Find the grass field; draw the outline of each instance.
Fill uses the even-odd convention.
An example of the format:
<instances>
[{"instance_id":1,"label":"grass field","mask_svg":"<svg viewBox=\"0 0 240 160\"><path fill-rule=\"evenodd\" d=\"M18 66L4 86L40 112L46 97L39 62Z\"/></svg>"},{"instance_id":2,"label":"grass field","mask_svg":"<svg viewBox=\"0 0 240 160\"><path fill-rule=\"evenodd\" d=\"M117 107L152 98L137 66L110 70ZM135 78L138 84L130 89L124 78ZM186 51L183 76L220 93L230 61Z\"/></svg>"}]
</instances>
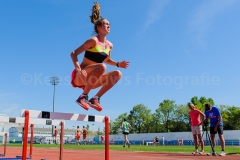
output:
<instances>
[{"instance_id":1,"label":"grass field","mask_svg":"<svg viewBox=\"0 0 240 160\"><path fill-rule=\"evenodd\" d=\"M135 145L131 145L131 147L129 148L125 148L121 145L109 145L110 152L111 150L120 151L136 151L155 152L162 152L167 153L172 152L185 153L189 153L193 152L194 148L194 146L149 146ZM104 150L106 146L102 145L79 145L79 146L71 144L64 144L64 149L89 150ZM240 154L240 146L226 146L225 153L230 154ZM36 148L59 148L59 145L51 144L33 144L33 147ZM211 148L210 146L205 146L205 153L206 153L210 152ZM20 144L9 144L8 146L22 147L22 145ZM221 150L221 147L219 146L216 147L216 151L218 154Z\"/></svg>"}]
</instances>

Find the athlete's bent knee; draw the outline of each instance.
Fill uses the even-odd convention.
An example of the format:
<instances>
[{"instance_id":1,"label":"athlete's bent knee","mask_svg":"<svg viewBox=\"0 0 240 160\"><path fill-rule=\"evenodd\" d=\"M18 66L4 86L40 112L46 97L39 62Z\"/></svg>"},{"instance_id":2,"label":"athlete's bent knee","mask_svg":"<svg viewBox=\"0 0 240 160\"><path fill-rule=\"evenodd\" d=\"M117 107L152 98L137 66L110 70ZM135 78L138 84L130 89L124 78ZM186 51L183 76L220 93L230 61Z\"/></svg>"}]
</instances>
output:
<instances>
[{"instance_id":1,"label":"athlete's bent knee","mask_svg":"<svg viewBox=\"0 0 240 160\"><path fill-rule=\"evenodd\" d=\"M117 70L115 70L114 72L113 70L113 75L119 79L123 76L122 75L121 71Z\"/></svg>"},{"instance_id":2,"label":"athlete's bent knee","mask_svg":"<svg viewBox=\"0 0 240 160\"><path fill-rule=\"evenodd\" d=\"M106 66L105 64L99 63L98 65L97 63L97 67L96 70L103 73L105 72L107 67Z\"/></svg>"}]
</instances>

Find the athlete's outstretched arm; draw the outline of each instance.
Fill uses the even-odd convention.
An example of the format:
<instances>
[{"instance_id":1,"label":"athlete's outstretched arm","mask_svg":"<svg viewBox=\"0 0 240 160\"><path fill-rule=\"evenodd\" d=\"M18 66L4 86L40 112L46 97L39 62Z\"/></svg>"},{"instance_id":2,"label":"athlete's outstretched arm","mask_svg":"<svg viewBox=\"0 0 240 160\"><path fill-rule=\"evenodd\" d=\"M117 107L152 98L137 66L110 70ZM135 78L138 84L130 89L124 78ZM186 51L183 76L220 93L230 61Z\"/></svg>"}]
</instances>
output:
<instances>
[{"instance_id":1,"label":"athlete's outstretched arm","mask_svg":"<svg viewBox=\"0 0 240 160\"><path fill-rule=\"evenodd\" d=\"M129 62L125 61L125 60L121 62L117 62L111 59L111 53L113 46L113 45L109 40L108 43L110 47L110 51L108 56L105 60L104 62L107 64L114 66L120 67L121 68L125 68L125 69L129 66Z\"/></svg>"},{"instance_id":2,"label":"athlete's outstretched arm","mask_svg":"<svg viewBox=\"0 0 240 160\"><path fill-rule=\"evenodd\" d=\"M115 66L122 68L126 68L125 69L129 66L129 62L125 61L125 60L121 62L117 62L115 61L110 58L110 52L109 55L104 62L110 65Z\"/></svg>"},{"instance_id":3,"label":"athlete's outstretched arm","mask_svg":"<svg viewBox=\"0 0 240 160\"><path fill-rule=\"evenodd\" d=\"M110 65L115 66L122 68L126 68L125 69L129 66L129 62L125 61L125 60L121 62L117 62L111 59L109 54L109 58L106 60L104 62Z\"/></svg>"}]
</instances>

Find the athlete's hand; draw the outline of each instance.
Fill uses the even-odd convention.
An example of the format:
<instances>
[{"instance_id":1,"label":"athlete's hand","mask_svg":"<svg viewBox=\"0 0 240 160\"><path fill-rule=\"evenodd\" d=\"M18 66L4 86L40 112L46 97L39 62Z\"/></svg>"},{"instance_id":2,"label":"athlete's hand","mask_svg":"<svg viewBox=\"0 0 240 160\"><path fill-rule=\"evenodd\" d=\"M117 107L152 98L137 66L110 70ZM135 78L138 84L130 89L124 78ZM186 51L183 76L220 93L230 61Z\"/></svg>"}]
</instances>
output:
<instances>
[{"instance_id":1,"label":"athlete's hand","mask_svg":"<svg viewBox=\"0 0 240 160\"><path fill-rule=\"evenodd\" d=\"M129 62L128 62L124 60L125 61L119 62L118 66L121 68L125 68L125 69L129 66Z\"/></svg>"},{"instance_id":2,"label":"athlete's hand","mask_svg":"<svg viewBox=\"0 0 240 160\"><path fill-rule=\"evenodd\" d=\"M86 71L84 69L78 68L76 70L76 74L78 74L82 75L86 77L87 75Z\"/></svg>"},{"instance_id":3,"label":"athlete's hand","mask_svg":"<svg viewBox=\"0 0 240 160\"><path fill-rule=\"evenodd\" d=\"M217 128L218 130L217 125L214 129L214 132L217 132Z\"/></svg>"}]
</instances>

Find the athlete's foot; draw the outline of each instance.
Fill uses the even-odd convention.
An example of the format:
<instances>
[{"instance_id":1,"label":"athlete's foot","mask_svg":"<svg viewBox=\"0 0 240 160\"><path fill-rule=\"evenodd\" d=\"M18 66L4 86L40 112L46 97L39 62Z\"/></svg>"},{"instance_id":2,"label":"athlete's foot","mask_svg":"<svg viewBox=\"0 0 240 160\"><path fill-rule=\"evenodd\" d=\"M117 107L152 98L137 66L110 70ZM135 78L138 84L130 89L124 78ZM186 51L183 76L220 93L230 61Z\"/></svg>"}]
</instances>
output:
<instances>
[{"instance_id":1,"label":"athlete's foot","mask_svg":"<svg viewBox=\"0 0 240 160\"><path fill-rule=\"evenodd\" d=\"M216 156L216 152L211 151L211 152L206 155L210 156Z\"/></svg>"},{"instance_id":2,"label":"athlete's foot","mask_svg":"<svg viewBox=\"0 0 240 160\"><path fill-rule=\"evenodd\" d=\"M88 96L80 95L78 99L77 98L76 103L80 105L83 109L88 110L89 109L88 100Z\"/></svg>"},{"instance_id":3,"label":"athlete's foot","mask_svg":"<svg viewBox=\"0 0 240 160\"><path fill-rule=\"evenodd\" d=\"M219 155L220 156L226 156L225 152L223 151L221 151Z\"/></svg>"},{"instance_id":4,"label":"athlete's foot","mask_svg":"<svg viewBox=\"0 0 240 160\"><path fill-rule=\"evenodd\" d=\"M195 151L191 153L194 155L198 154L198 150L195 150Z\"/></svg>"},{"instance_id":5,"label":"athlete's foot","mask_svg":"<svg viewBox=\"0 0 240 160\"><path fill-rule=\"evenodd\" d=\"M102 106L100 104L100 98L96 98L94 97L90 99L88 105L89 103L89 106L100 112L102 110Z\"/></svg>"},{"instance_id":6,"label":"athlete's foot","mask_svg":"<svg viewBox=\"0 0 240 160\"><path fill-rule=\"evenodd\" d=\"M203 150L199 152L200 155L204 155L204 150Z\"/></svg>"},{"instance_id":7,"label":"athlete's foot","mask_svg":"<svg viewBox=\"0 0 240 160\"><path fill-rule=\"evenodd\" d=\"M125 148L125 144L123 147Z\"/></svg>"}]
</instances>

